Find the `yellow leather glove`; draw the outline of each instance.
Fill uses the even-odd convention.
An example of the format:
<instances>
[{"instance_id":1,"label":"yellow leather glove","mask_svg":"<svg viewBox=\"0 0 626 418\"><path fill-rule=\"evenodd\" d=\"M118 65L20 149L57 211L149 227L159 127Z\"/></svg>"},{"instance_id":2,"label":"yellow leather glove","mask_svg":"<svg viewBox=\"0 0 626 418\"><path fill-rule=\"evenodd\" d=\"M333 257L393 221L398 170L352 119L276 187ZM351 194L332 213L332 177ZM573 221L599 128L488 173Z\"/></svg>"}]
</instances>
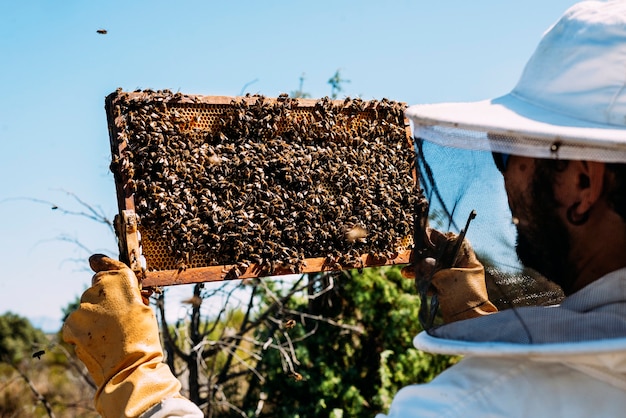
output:
<instances>
[{"instance_id":1,"label":"yellow leather glove","mask_svg":"<svg viewBox=\"0 0 626 418\"><path fill-rule=\"evenodd\" d=\"M156 319L152 311L143 301L136 276L125 264L102 255L94 255L89 260L92 268L96 273L93 277L91 286L82 296L79 308L69 316L63 327L63 339L68 343L76 345L77 356L86 366L98 387L95 397L95 407L103 417L137 417L166 398L179 397L181 385L164 362Z\"/></svg>"},{"instance_id":2,"label":"yellow leather glove","mask_svg":"<svg viewBox=\"0 0 626 418\"><path fill-rule=\"evenodd\" d=\"M417 267L417 280L431 280L431 291L437 296L442 316L445 323L468 319L497 312L497 308L489 301L485 280L484 267L478 260L468 241L464 240L453 268L445 268L437 270L435 259L427 258L418 262ZM428 232L431 246L436 249L449 244L456 240L456 235L451 233L443 234L435 230L429 229ZM416 279L416 265L410 265L401 270L402 275L406 278Z\"/></svg>"}]
</instances>

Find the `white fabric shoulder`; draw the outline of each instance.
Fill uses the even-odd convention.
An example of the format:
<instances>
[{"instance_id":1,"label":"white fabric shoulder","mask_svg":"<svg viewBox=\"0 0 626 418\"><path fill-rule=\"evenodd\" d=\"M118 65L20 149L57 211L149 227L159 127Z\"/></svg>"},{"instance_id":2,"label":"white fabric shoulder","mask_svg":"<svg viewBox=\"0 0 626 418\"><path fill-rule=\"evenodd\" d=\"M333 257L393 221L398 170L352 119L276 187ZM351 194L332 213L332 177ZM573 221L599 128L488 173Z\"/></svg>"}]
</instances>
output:
<instances>
[{"instance_id":1,"label":"white fabric shoulder","mask_svg":"<svg viewBox=\"0 0 626 418\"><path fill-rule=\"evenodd\" d=\"M196 405L186 398L179 398L170 398L164 399L161 403L154 406L154 407L142 414L140 418L203 418L204 416L201 410Z\"/></svg>"},{"instance_id":2,"label":"white fabric shoulder","mask_svg":"<svg viewBox=\"0 0 626 418\"><path fill-rule=\"evenodd\" d=\"M544 363L518 357L467 357L442 373L429 383L406 386L396 394L387 415L379 414L376 418L404 418L409 417L432 418L538 418L559 417L578 418L623 416L626 409L626 397L623 389L606 381L592 378L588 374L557 362Z\"/></svg>"}]
</instances>

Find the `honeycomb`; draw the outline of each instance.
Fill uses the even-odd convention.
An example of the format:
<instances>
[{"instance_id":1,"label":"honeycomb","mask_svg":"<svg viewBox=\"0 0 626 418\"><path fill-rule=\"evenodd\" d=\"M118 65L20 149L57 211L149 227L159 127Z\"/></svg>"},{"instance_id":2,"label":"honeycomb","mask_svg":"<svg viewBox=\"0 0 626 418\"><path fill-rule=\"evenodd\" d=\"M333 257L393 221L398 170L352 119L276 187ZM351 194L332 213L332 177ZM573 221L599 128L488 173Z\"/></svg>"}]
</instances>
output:
<instances>
[{"instance_id":1,"label":"honeycomb","mask_svg":"<svg viewBox=\"0 0 626 418\"><path fill-rule=\"evenodd\" d=\"M132 209L138 216L142 252L148 271L176 271L213 266L257 266L259 274L272 275L279 266L283 272L301 272L309 259L323 257L328 269L363 267L364 255L392 264L398 254L409 250L413 243L413 208L420 194L415 181L413 148L403 114L404 104L384 99L380 101L314 99L268 98L261 96L231 97L186 95L167 91L147 91L125 92L119 90L107 97L106 106L112 151L111 169L114 175L120 211Z\"/></svg>"}]
</instances>

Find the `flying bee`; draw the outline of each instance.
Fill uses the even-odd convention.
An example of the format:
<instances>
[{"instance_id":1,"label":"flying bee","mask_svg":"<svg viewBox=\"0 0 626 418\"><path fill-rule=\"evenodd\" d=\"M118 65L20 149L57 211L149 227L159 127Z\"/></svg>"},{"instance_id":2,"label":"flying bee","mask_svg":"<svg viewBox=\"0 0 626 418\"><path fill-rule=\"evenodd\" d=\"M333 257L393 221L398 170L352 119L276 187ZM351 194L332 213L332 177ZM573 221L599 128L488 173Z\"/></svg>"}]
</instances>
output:
<instances>
[{"instance_id":1,"label":"flying bee","mask_svg":"<svg viewBox=\"0 0 626 418\"><path fill-rule=\"evenodd\" d=\"M217 165L221 164L222 160L217 154L213 154L207 157L207 161L212 165Z\"/></svg>"},{"instance_id":2,"label":"flying bee","mask_svg":"<svg viewBox=\"0 0 626 418\"><path fill-rule=\"evenodd\" d=\"M349 243L353 243L357 242L364 243L368 233L367 229L364 228L359 225L355 225L349 229L345 233L345 238Z\"/></svg>"},{"instance_id":3,"label":"flying bee","mask_svg":"<svg viewBox=\"0 0 626 418\"><path fill-rule=\"evenodd\" d=\"M196 308L200 307L203 301L204 300L200 297L196 295L193 295L192 297L181 301L182 304L187 304L191 305L195 308Z\"/></svg>"}]
</instances>

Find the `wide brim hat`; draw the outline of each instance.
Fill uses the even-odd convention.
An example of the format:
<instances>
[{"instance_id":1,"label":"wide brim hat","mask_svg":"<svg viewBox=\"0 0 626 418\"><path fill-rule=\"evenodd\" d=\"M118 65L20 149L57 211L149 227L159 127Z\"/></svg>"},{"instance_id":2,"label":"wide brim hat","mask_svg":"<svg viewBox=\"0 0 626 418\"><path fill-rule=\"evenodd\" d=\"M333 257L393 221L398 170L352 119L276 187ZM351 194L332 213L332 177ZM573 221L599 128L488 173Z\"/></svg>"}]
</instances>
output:
<instances>
[{"instance_id":1,"label":"wide brim hat","mask_svg":"<svg viewBox=\"0 0 626 418\"><path fill-rule=\"evenodd\" d=\"M585 1L572 6L544 35L532 57L527 64L518 83L510 93L494 99L476 102L411 105L405 113L411 122L414 136L440 145L477 150L486 150L533 157L618 162L626 162L626 0L608 1Z\"/></svg>"}]
</instances>

